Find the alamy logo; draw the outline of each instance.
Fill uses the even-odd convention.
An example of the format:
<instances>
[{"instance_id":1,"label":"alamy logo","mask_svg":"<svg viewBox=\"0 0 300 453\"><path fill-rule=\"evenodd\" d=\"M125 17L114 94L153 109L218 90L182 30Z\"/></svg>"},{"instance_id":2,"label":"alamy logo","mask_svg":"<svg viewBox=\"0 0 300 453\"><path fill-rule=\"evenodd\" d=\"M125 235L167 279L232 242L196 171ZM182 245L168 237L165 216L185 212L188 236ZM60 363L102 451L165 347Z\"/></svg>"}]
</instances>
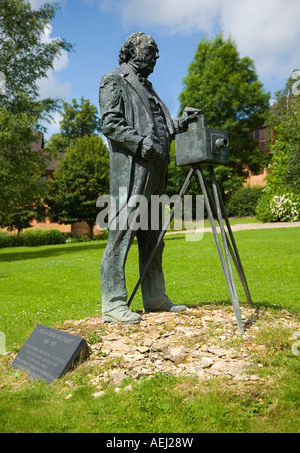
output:
<instances>
[{"instance_id":1,"label":"alamy logo","mask_svg":"<svg viewBox=\"0 0 300 453\"><path fill-rule=\"evenodd\" d=\"M5 353L5 335L4 333L0 331L0 355L4 355Z\"/></svg>"},{"instance_id":2,"label":"alamy logo","mask_svg":"<svg viewBox=\"0 0 300 453\"><path fill-rule=\"evenodd\" d=\"M171 198L166 195L152 195L149 201L142 195L133 195L128 198L127 188L120 186L118 197L115 198L110 195L102 195L97 199L96 206L103 209L99 213L96 220L97 226L101 229L119 230L122 231L129 229L133 231L142 230L159 230L165 225L165 229L170 230L170 225L166 225L167 220L171 209L174 209L174 223L172 227L175 231L188 230L198 231L197 237L190 238L187 240L199 240L203 238L204 216L204 198L202 194L195 197L191 195L185 195L182 200L179 195L173 195Z\"/></svg>"},{"instance_id":3,"label":"alamy logo","mask_svg":"<svg viewBox=\"0 0 300 453\"><path fill-rule=\"evenodd\" d=\"M295 70L292 74L292 80L296 80L297 81L293 83L292 88L292 93L295 95L299 95L300 93L300 72L299 70Z\"/></svg>"},{"instance_id":4,"label":"alamy logo","mask_svg":"<svg viewBox=\"0 0 300 453\"><path fill-rule=\"evenodd\" d=\"M292 353L295 355L300 355L300 331L296 331L292 336L292 339L298 340L292 345Z\"/></svg>"},{"instance_id":5,"label":"alamy logo","mask_svg":"<svg viewBox=\"0 0 300 453\"><path fill-rule=\"evenodd\" d=\"M6 77L4 73L2 72L0 72L0 95L6 95Z\"/></svg>"}]
</instances>

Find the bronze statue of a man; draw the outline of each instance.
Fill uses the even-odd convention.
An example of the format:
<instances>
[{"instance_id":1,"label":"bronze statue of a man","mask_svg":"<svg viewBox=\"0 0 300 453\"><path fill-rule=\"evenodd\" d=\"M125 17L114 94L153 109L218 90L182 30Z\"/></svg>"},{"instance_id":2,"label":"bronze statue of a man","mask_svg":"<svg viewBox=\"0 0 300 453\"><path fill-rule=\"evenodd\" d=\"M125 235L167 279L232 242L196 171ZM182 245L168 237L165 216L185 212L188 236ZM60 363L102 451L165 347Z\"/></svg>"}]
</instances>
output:
<instances>
[{"instance_id":1,"label":"bronze statue of a man","mask_svg":"<svg viewBox=\"0 0 300 453\"><path fill-rule=\"evenodd\" d=\"M176 133L184 132L188 126L189 121L193 120L193 115L184 114L182 118L172 120L169 111L155 92L147 78L153 72L158 56L158 49L154 40L146 33L134 33L127 38L119 54L119 68L101 78L99 97L101 113L101 130L108 140L110 153L110 191L116 202L115 229L109 229L108 241L101 263L102 316L104 321L122 324L135 324L141 322L141 315L128 309L125 276L125 263L129 249L135 236L137 237L139 252L139 265L141 274L158 239L162 226L161 220L159 230L141 229L136 230L120 228L120 219L125 202L134 195L143 195L149 203L151 195L163 195L165 190L169 157L170 142ZM162 266L162 256L164 245L163 240L149 267L146 275L141 285L144 308L146 312L159 311L168 311L177 312L186 310L187 306L172 304L165 292L165 284ZM120 187L126 188L126 200L120 198ZM132 209L126 205L125 217L129 218ZM151 215L150 208L147 214Z\"/></svg>"}]
</instances>

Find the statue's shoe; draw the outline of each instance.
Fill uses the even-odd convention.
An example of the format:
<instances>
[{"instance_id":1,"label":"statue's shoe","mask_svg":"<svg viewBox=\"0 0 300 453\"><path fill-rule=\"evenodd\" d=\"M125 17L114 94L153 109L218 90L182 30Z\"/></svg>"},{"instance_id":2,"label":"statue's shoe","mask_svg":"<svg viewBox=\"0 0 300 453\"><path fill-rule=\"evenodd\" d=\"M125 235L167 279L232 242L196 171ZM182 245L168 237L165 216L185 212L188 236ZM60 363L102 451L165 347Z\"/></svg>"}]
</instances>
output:
<instances>
[{"instance_id":1,"label":"statue's shoe","mask_svg":"<svg viewBox=\"0 0 300 453\"><path fill-rule=\"evenodd\" d=\"M102 311L102 318L104 322L110 322L119 324L123 325L134 324L138 324L142 321L142 316L137 313L130 311L127 305L122 305L109 310Z\"/></svg>"},{"instance_id":2,"label":"statue's shoe","mask_svg":"<svg viewBox=\"0 0 300 453\"><path fill-rule=\"evenodd\" d=\"M178 313L187 310L188 307L184 305L175 304L171 302L167 297L166 299L165 299L161 301L157 301L148 305L144 305L145 312L149 313L152 312L171 312Z\"/></svg>"}]
</instances>

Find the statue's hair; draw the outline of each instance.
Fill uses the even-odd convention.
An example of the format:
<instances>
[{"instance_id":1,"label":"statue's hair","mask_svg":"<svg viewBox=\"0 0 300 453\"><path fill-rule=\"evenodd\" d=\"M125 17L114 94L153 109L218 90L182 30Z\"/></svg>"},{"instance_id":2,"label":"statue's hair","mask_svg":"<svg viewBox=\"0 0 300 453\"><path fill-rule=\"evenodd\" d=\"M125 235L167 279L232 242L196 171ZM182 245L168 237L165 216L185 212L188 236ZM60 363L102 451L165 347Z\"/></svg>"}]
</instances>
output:
<instances>
[{"instance_id":1,"label":"statue's hair","mask_svg":"<svg viewBox=\"0 0 300 453\"><path fill-rule=\"evenodd\" d=\"M132 55L131 50L136 47L135 46L139 44L141 37L145 35L149 37L155 44L156 45L155 41L147 34L143 32L136 32L132 34L125 40L125 41L124 45L122 47L119 52L119 64L125 63L129 61L132 57Z\"/></svg>"}]
</instances>

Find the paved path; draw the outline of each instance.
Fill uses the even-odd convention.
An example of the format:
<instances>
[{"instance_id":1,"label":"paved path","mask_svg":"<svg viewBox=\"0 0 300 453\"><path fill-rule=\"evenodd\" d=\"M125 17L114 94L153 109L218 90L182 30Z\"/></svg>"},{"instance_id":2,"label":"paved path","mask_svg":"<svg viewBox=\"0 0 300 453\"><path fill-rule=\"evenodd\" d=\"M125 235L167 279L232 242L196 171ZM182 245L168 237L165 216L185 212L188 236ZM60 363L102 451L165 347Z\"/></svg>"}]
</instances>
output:
<instances>
[{"instance_id":1,"label":"paved path","mask_svg":"<svg viewBox=\"0 0 300 453\"><path fill-rule=\"evenodd\" d=\"M259 229L282 228L300 227L300 222L273 222L271 223L257 223L241 224L231 225L232 232L233 231L248 230ZM203 230L199 229L194 229L196 230L187 230L183 231L167 232L166 234L190 233L198 233L203 231ZM211 226L207 228L205 228L204 227L204 232L212 232ZM217 232L220 232L220 227L218 226L217 228ZM227 231L227 229L225 226L225 230Z\"/></svg>"}]
</instances>

